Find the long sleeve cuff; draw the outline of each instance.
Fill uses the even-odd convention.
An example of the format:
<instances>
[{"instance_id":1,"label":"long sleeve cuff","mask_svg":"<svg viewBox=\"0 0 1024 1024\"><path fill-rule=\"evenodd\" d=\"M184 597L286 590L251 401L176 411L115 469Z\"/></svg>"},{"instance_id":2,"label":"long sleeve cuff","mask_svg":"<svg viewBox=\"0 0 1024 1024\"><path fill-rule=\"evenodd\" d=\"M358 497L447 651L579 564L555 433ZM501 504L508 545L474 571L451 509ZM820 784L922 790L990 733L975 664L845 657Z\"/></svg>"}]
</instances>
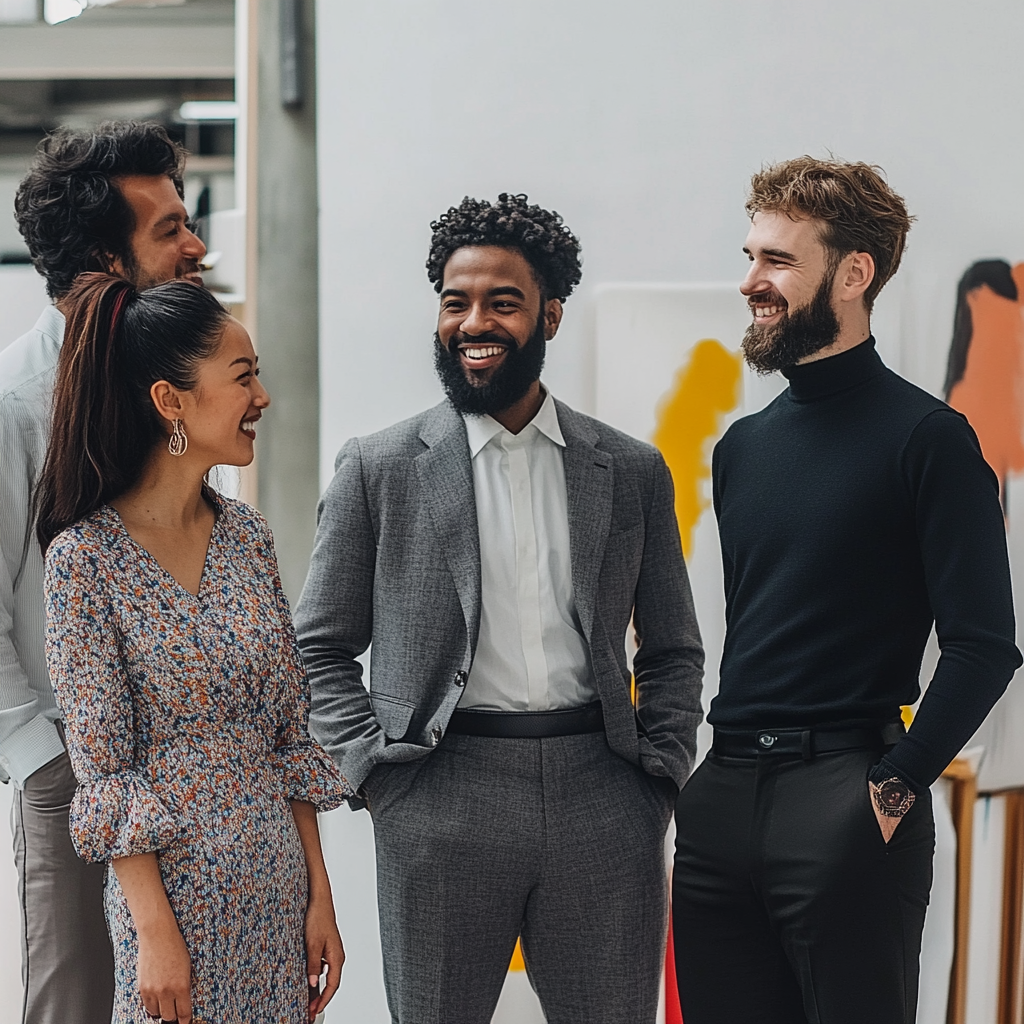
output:
<instances>
[{"instance_id":1,"label":"long sleeve cuff","mask_svg":"<svg viewBox=\"0 0 1024 1024\"><path fill-rule=\"evenodd\" d=\"M126 770L79 785L72 803L70 818L70 832L76 851L81 859L88 862L107 862L114 859L152 852L165 848L182 836L183 826L169 811L144 778L134 771Z\"/></svg>"},{"instance_id":2,"label":"long sleeve cuff","mask_svg":"<svg viewBox=\"0 0 1024 1024\"><path fill-rule=\"evenodd\" d=\"M315 741L306 741L287 745L274 750L269 757L271 767L280 773L287 799L305 801L313 804L321 812L332 810L354 795L354 791L326 752Z\"/></svg>"},{"instance_id":3,"label":"long sleeve cuff","mask_svg":"<svg viewBox=\"0 0 1024 1024\"><path fill-rule=\"evenodd\" d=\"M870 782L878 784L895 777L900 779L910 787L918 796L929 787L918 782L891 762L887 756L883 756L879 762L871 771L868 777Z\"/></svg>"},{"instance_id":4,"label":"long sleeve cuff","mask_svg":"<svg viewBox=\"0 0 1024 1024\"><path fill-rule=\"evenodd\" d=\"M0 767L2 774L12 779L18 788L22 789L27 779L39 769L65 752L64 747L56 728L55 722L45 715L37 715L5 739L0 750Z\"/></svg>"}]
</instances>

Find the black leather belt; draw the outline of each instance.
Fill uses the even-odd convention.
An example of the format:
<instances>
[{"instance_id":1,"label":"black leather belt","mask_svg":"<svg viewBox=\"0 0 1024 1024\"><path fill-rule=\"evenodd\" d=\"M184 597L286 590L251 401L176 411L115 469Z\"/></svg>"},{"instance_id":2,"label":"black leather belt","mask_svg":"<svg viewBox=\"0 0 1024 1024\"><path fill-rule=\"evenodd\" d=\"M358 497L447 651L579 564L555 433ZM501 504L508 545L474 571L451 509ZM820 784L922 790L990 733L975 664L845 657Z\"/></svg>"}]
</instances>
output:
<instances>
[{"instance_id":1,"label":"black leather belt","mask_svg":"<svg viewBox=\"0 0 1024 1024\"><path fill-rule=\"evenodd\" d=\"M601 702L594 702L583 707L541 712L510 712L487 710L455 710L450 721L447 732L453 734L500 738L542 738L602 732L604 728Z\"/></svg>"},{"instance_id":2,"label":"black leather belt","mask_svg":"<svg viewBox=\"0 0 1024 1024\"><path fill-rule=\"evenodd\" d=\"M753 732L733 732L714 729L713 751L721 757L756 758L767 754L798 756L808 761L817 754L859 749L893 746L906 733L902 722L896 721L878 726L839 728L782 729L766 729Z\"/></svg>"}]
</instances>

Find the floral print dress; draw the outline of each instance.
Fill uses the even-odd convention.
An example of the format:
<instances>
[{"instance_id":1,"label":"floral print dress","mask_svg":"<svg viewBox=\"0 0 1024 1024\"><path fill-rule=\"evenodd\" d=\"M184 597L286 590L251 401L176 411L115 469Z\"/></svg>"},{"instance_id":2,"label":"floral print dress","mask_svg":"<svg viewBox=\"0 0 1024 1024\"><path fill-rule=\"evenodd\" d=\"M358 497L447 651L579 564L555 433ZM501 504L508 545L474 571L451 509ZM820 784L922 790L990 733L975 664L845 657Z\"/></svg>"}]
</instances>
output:
<instances>
[{"instance_id":1,"label":"floral print dress","mask_svg":"<svg viewBox=\"0 0 1024 1024\"><path fill-rule=\"evenodd\" d=\"M194 1024L234 1024L258 1019L276 1024L306 1024L308 1016L304 922L308 894L305 858L288 799L310 801L323 811L339 805L351 791L328 756L307 734L309 693L280 581L269 528L258 513L241 503L217 497L218 512L197 597L182 588L127 532L116 512L106 505L56 538L46 557L47 657L78 785L71 811L71 836L81 858L96 863L156 850L164 885L192 959ZM116 993L113 1020L120 1024L148 1024L137 983L138 936L116 874L108 868L104 902L115 954Z\"/></svg>"}]
</instances>

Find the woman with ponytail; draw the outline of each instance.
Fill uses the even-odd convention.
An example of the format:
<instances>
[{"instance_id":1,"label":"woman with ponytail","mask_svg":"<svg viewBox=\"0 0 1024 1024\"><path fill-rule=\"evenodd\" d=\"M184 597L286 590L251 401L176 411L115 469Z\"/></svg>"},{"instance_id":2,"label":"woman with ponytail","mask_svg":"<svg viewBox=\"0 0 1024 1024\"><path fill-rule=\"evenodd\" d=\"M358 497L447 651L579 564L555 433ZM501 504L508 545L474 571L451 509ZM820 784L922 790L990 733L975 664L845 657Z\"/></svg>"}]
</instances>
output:
<instances>
[{"instance_id":1,"label":"woman with ponytail","mask_svg":"<svg viewBox=\"0 0 1024 1024\"><path fill-rule=\"evenodd\" d=\"M251 463L257 421L268 404L249 337L208 292L188 282L170 282L140 292L115 275L84 274L64 301L67 329L57 371L51 439L37 493L37 535L46 557L47 657L79 786L71 810L71 834L80 857L109 864L105 900L116 965L115 1022L138 1024L160 1019L187 1024L239 1024L254 1018L281 1024L305 1024L324 1008L337 988L344 956L320 845L316 812L338 806L350 791L328 756L307 735L309 696L266 522L252 508L217 494L205 481L213 465Z\"/></svg>"}]
</instances>

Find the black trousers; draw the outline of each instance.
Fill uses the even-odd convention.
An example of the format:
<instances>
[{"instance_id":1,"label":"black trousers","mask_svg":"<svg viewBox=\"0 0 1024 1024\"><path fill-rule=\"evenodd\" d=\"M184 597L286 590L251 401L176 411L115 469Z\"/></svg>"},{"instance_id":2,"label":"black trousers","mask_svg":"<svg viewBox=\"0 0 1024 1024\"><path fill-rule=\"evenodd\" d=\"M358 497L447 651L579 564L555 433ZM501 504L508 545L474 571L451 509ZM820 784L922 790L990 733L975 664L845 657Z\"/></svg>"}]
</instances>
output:
<instances>
[{"instance_id":1,"label":"black trousers","mask_svg":"<svg viewBox=\"0 0 1024 1024\"><path fill-rule=\"evenodd\" d=\"M677 976L685 1024L915 1024L921 939L932 878L934 831L929 793L919 797L886 846L871 807L866 776L883 751L879 749L821 754L806 762L798 756L764 754L756 758L727 758L710 753L681 791L676 808L677 843L673 883L673 919Z\"/></svg>"}]
</instances>

